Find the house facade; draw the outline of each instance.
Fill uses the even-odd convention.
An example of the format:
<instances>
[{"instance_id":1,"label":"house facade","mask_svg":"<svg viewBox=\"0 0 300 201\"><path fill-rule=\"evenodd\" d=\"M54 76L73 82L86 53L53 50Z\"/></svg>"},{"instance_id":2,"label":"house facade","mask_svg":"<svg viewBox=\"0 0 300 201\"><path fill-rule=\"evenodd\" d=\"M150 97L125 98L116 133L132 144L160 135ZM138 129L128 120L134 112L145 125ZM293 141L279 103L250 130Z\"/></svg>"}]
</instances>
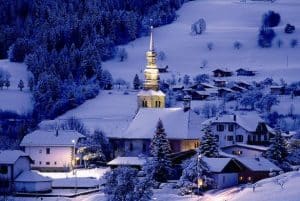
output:
<instances>
[{"instance_id":1,"label":"house facade","mask_svg":"<svg viewBox=\"0 0 300 201\"><path fill-rule=\"evenodd\" d=\"M213 133L216 137L218 139L219 147L223 147L230 146L234 145L238 143L241 144L264 145L268 145L270 139L273 134L273 129L268 126L258 115L254 114L237 115L233 114L233 115L226 114L208 119L201 124L204 126L210 126Z\"/></svg>"},{"instance_id":2,"label":"house facade","mask_svg":"<svg viewBox=\"0 0 300 201\"><path fill-rule=\"evenodd\" d=\"M20 146L24 148L25 153L31 157L33 161L32 168L37 169L43 171L66 171L70 169L75 166L76 162L76 146L79 141L85 137L81 134L72 130L37 130L31 133L30 133L24 137L20 145Z\"/></svg>"}]
</instances>

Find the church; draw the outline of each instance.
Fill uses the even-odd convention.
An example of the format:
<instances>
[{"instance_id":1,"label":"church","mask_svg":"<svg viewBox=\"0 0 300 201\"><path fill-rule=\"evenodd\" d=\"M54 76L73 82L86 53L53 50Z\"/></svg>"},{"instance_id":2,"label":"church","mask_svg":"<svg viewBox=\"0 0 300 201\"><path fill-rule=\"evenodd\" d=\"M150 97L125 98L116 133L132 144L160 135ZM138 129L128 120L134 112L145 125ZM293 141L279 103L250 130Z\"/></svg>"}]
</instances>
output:
<instances>
[{"instance_id":1,"label":"church","mask_svg":"<svg viewBox=\"0 0 300 201\"><path fill-rule=\"evenodd\" d=\"M149 155L149 149L151 141L155 133L157 123L160 118L162 121L173 153L185 151L197 148L199 145L199 140L201 136L201 120L197 114L190 109L191 98L187 96L184 99L183 107L175 108L166 108L165 103L166 95L160 90L159 85L160 78L156 60L157 55L154 47L153 28L151 26L150 41L149 49L146 54L147 64L144 73L145 78L144 81L143 88L137 95L137 103L138 111L126 130L120 137L109 138L113 145L114 152L114 156L132 156Z\"/></svg>"}]
</instances>

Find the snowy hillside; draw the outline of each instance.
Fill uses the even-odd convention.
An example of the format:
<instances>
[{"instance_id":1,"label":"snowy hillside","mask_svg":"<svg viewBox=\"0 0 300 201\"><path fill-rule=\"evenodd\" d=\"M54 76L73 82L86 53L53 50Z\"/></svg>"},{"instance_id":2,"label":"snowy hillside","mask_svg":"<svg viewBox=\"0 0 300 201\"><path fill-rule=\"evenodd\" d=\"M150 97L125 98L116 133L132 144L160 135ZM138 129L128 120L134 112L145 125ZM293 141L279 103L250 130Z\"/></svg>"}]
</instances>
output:
<instances>
[{"instance_id":1,"label":"snowy hillside","mask_svg":"<svg viewBox=\"0 0 300 201\"><path fill-rule=\"evenodd\" d=\"M285 200L290 201L298 201L299 199L300 172L291 172L275 177L276 178L271 178L259 181L258 184L258 188L257 186L254 193L252 189L253 188L247 188L236 194L230 199L227 200L230 201L251 201L255 200L264 201L281 201ZM282 189L280 185L276 184L276 183L277 178L280 181L285 181L285 182Z\"/></svg>"},{"instance_id":2,"label":"snowy hillside","mask_svg":"<svg viewBox=\"0 0 300 201\"><path fill-rule=\"evenodd\" d=\"M9 62L9 60L0 60L0 68L6 71L11 75L10 80L10 86L7 90L5 86L3 90L0 90L0 109L3 110L7 110L14 111L20 114L26 113L32 110L33 109L32 98L31 94L28 89L27 86L28 72L25 64L21 63L17 63ZM20 80L23 80L24 82L25 87L22 92L18 89L18 84Z\"/></svg>"},{"instance_id":3,"label":"snowy hillside","mask_svg":"<svg viewBox=\"0 0 300 201\"><path fill-rule=\"evenodd\" d=\"M160 63L161 67L168 65L171 73L162 75L163 78L171 74L180 75L189 74L193 76L200 73L208 73L217 68L226 68L231 70L235 70L241 67L259 71L255 79L261 80L267 77L272 77L276 80L283 78L288 81L298 81L300 72L300 59L299 55L300 51L300 46L291 49L290 42L293 39L300 39L300 32L297 28L300 27L299 14L300 5L298 0L278 0L274 3L266 2L253 2L241 3L237 0L198 0L185 3L178 13L179 18L172 24L157 28L155 28L154 35L156 50L165 52L167 59ZM124 46L128 53L128 60L121 62L115 60L104 63L104 67L110 70L115 78L121 77L126 79L131 82L136 73L143 77L142 73L145 65L145 52L148 48L149 37L145 37L136 40ZM275 30L277 35L273 43L280 39L283 41L283 46L279 49L275 43L271 49L265 49L259 48L257 44L258 32L261 23L262 15L269 10L273 10L281 14L281 23ZM207 29L203 35L195 36L191 35L190 26L200 18L206 19ZM285 34L283 30L286 23L291 23L297 27L295 33L291 34ZM242 43L242 47L239 51L233 48L233 43L238 40ZM214 45L213 51L209 51L207 47L207 42L212 42ZM204 59L208 61L207 67L203 69L200 68ZM254 79L250 77L250 82ZM232 79L241 79L237 77Z\"/></svg>"}]
</instances>

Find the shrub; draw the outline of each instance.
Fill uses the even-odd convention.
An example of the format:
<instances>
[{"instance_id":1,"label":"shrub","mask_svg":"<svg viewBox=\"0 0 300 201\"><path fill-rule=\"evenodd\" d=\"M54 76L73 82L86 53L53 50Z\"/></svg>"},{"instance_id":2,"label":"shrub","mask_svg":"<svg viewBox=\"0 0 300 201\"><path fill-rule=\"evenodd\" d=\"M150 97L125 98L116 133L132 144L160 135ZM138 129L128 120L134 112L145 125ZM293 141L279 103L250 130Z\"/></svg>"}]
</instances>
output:
<instances>
[{"instance_id":1,"label":"shrub","mask_svg":"<svg viewBox=\"0 0 300 201\"><path fill-rule=\"evenodd\" d=\"M267 27L275 27L279 25L281 19L280 14L273 11L269 11L269 12L264 14L263 17L263 25Z\"/></svg>"}]
</instances>

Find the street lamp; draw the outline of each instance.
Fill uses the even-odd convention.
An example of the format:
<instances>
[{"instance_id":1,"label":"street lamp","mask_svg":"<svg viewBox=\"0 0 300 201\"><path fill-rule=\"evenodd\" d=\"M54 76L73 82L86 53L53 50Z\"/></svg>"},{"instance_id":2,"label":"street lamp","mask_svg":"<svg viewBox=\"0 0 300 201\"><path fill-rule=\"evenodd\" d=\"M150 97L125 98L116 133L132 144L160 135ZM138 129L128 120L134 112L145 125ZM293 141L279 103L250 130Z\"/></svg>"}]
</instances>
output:
<instances>
[{"instance_id":1,"label":"street lamp","mask_svg":"<svg viewBox=\"0 0 300 201\"><path fill-rule=\"evenodd\" d=\"M200 166L200 161L202 157L203 156L199 153L198 152L197 161L197 184L198 192L198 196L200 196L200 188L202 188L203 184L203 179L201 178L200 171L201 171Z\"/></svg>"},{"instance_id":2,"label":"street lamp","mask_svg":"<svg viewBox=\"0 0 300 201\"><path fill-rule=\"evenodd\" d=\"M72 167L73 175L75 175L74 168L75 170L75 146L76 144L74 139L72 140L73 148L72 161Z\"/></svg>"}]
</instances>

